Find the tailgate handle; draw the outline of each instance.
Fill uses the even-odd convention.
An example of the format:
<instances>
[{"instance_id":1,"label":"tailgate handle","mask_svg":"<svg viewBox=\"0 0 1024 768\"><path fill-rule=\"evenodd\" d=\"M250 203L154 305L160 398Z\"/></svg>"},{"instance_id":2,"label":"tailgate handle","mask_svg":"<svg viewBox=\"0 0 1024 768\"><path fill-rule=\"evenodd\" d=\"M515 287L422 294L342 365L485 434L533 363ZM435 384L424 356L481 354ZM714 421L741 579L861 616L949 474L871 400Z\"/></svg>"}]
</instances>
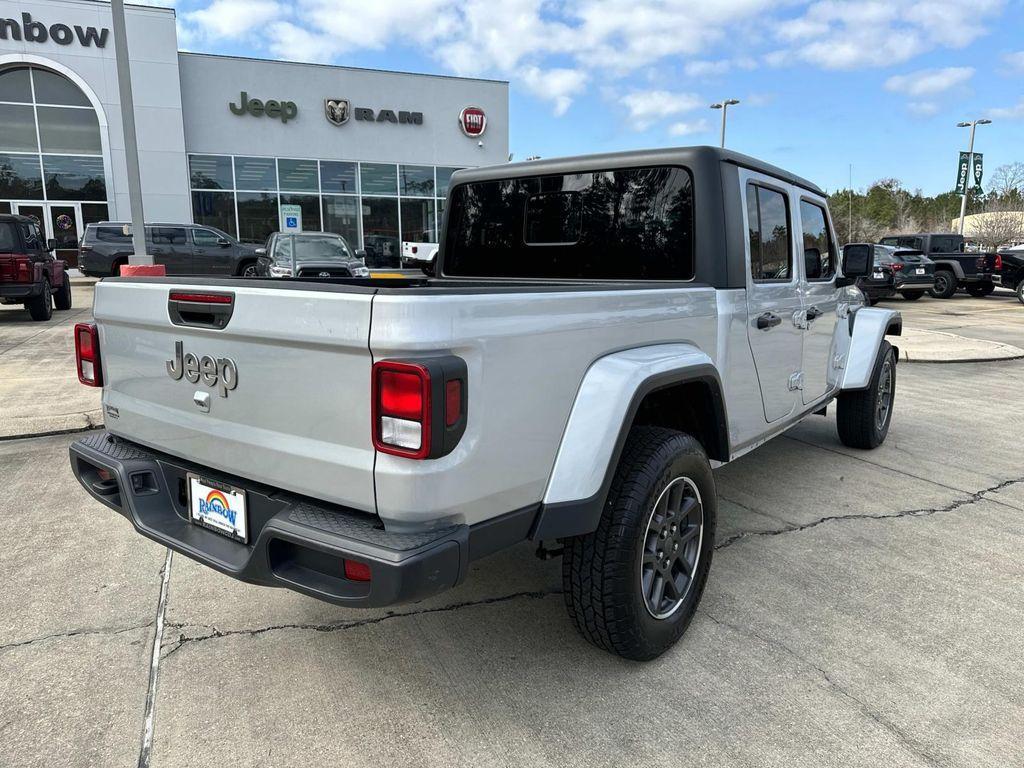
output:
<instances>
[{"instance_id":1,"label":"tailgate handle","mask_svg":"<svg viewBox=\"0 0 1024 768\"><path fill-rule=\"evenodd\" d=\"M169 293L168 307L169 317L173 324L180 326L222 329L226 327L233 313L234 303L234 293L189 292L173 291Z\"/></svg>"}]
</instances>

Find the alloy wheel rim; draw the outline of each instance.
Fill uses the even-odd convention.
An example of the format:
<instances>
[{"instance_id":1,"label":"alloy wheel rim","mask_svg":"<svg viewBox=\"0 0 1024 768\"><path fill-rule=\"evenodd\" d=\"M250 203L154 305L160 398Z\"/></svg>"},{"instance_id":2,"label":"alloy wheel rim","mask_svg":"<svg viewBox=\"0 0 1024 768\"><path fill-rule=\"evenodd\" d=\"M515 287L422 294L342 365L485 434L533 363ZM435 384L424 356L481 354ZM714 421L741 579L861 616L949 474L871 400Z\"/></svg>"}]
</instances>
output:
<instances>
[{"instance_id":1,"label":"alloy wheel rim","mask_svg":"<svg viewBox=\"0 0 1024 768\"><path fill-rule=\"evenodd\" d=\"M640 566L640 586L646 609L654 619L666 619L675 613L684 602L692 587L699 563L703 534L703 507L699 491L693 481L684 476L676 478L664 488L652 508L645 531Z\"/></svg>"},{"instance_id":2,"label":"alloy wheel rim","mask_svg":"<svg viewBox=\"0 0 1024 768\"><path fill-rule=\"evenodd\" d=\"M886 360L883 366L879 382L879 390L876 405L876 425L880 430L884 427L891 408L892 396L892 366L890 360Z\"/></svg>"}]
</instances>

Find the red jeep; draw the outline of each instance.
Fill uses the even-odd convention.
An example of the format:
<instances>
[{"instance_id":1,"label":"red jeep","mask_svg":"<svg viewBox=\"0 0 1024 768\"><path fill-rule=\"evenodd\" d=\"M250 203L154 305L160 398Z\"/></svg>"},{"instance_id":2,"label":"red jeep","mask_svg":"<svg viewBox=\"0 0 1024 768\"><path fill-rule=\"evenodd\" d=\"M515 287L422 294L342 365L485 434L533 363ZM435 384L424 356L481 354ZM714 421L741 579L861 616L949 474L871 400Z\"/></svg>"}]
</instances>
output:
<instances>
[{"instance_id":1,"label":"red jeep","mask_svg":"<svg viewBox=\"0 0 1024 768\"><path fill-rule=\"evenodd\" d=\"M24 304L33 320L42 321L50 319L55 305L58 310L69 310L72 305L71 286L64 261L55 258L51 253L57 244L54 240L44 241L38 223L32 218L14 215L0 214L0 304Z\"/></svg>"}]
</instances>

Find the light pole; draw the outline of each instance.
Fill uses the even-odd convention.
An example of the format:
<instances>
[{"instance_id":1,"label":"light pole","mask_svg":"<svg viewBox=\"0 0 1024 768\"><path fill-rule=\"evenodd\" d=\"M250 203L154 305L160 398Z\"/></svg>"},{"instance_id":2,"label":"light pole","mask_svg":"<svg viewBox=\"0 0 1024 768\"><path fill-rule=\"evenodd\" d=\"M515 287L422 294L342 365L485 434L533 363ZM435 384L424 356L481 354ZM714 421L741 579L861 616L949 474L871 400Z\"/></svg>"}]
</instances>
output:
<instances>
[{"instance_id":1,"label":"light pole","mask_svg":"<svg viewBox=\"0 0 1024 768\"><path fill-rule=\"evenodd\" d=\"M727 116L728 107L739 104L741 102L737 99L726 99L721 102L710 105L710 108L715 109L721 109L722 111L721 134L720 145L723 149L725 146L725 140Z\"/></svg>"},{"instance_id":2,"label":"light pole","mask_svg":"<svg viewBox=\"0 0 1024 768\"><path fill-rule=\"evenodd\" d=\"M959 225L959 235L963 236L970 176L973 172L973 150L976 126L990 124L992 121L988 119L979 119L972 121L958 123L956 127L971 127L968 154L968 165L967 176L964 183L964 191L962 197Z\"/></svg>"},{"instance_id":3,"label":"light pole","mask_svg":"<svg viewBox=\"0 0 1024 768\"><path fill-rule=\"evenodd\" d=\"M111 5L113 31L114 35L116 67L123 129L128 188L132 223L133 255L129 257L129 265L154 265L153 257L146 254L145 243L144 216L139 165L133 99L129 63L126 26L123 0L112 0Z\"/></svg>"}]
</instances>

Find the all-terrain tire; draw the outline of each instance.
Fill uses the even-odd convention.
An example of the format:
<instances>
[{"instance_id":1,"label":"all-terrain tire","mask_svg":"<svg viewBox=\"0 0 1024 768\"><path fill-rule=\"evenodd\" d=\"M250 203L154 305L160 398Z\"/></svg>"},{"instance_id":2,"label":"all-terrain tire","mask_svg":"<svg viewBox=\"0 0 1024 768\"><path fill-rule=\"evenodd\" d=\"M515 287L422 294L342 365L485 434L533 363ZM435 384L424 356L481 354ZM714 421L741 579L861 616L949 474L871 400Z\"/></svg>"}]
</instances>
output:
<instances>
[{"instance_id":1,"label":"all-terrain tire","mask_svg":"<svg viewBox=\"0 0 1024 768\"><path fill-rule=\"evenodd\" d=\"M1024 304L1024 279L1022 279L1016 287L1015 292L1018 299L1021 304Z\"/></svg>"},{"instance_id":2,"label":"all-terrain tire","mask_svg":"<svg viewBox=\"0 0 1024 768\"><path fill-rule=\"evenodd\" d=\"M905 300L910 301L915 301L919 299L924 295L925 291L902 291L901 295Z\"/></svg>"},{"instance_id":3,"label":"all-terrain tire","mask_svg":"<svg viewBox=\"0 0 1024 768\"><path fill-rule=\"evenodd\" d=\"M631 429L622 452L596 532L564 541L563 576L564 596L569 615L581 635L596 646L629 659L650 661L674 645L690 623L705 587L713 552L717 504L715 484L708 459L701 444L688 434L664 428L641 426ZM676 489L698 503L699 511L689 504L690 520L700 519L699 539L694 526L678 525L686 534L687 559L695 557L685 572L692 574L682 587L673 585L675 606L658 619L650 608L644 582L644 568L651 569L649 546L657 548L662 534L668 534L668 525L652 535L652 528L671 520L654 509L663 497L668 505Z\"/></svg>"},{"instance_id":4,"label":"all-terrain tire","mask_svg":"<svg viewBox=\"0 0 1024 768\"><path fill-rule=\"evenodd\" d=\"M70 310L72 307L72 291L70 278L66 269L63 274L63 281L60 289L54 295L54 303L57 310Z\"/></svg>"},{"instance_id":5,"label":"all-terrain tire","mask_svg":"<svg viewBox=\"0 0 1024 768\"><path fill-rule=\"evenodd\" d=\"M49 280L44 278L42 291L39 296L29 299L25 305L34 321L47 321L52 317L53 309L53 298L50 286Z\"/></svg>"},{"instance_id":6,"label":"all-terrain tire","mask_svg":"<svg viewBox=\"0 0 1024 768\"><path fill-rule=\"evenodd\" d=\"M842 392L837 399L837 426L840 439L845 446L856 448L871 449L878 447L886 438L891 422L896 392L896 357L891 344L883 339L868 387L864 390Z\"/></svg>"},{"instance_id":7,"label":"all-terrain tire","mask_svg":"<svg viewBox=\"0 0 1024 768\"><path fill-rule=\"evenodd\" d=\"M935 282L934 286L930 291L931 295L936 298L947 299L952 297L956 292L958 285L957 279L954 273L949 270L943 269L935 271Z\"/></svg>"}]
</instances>

